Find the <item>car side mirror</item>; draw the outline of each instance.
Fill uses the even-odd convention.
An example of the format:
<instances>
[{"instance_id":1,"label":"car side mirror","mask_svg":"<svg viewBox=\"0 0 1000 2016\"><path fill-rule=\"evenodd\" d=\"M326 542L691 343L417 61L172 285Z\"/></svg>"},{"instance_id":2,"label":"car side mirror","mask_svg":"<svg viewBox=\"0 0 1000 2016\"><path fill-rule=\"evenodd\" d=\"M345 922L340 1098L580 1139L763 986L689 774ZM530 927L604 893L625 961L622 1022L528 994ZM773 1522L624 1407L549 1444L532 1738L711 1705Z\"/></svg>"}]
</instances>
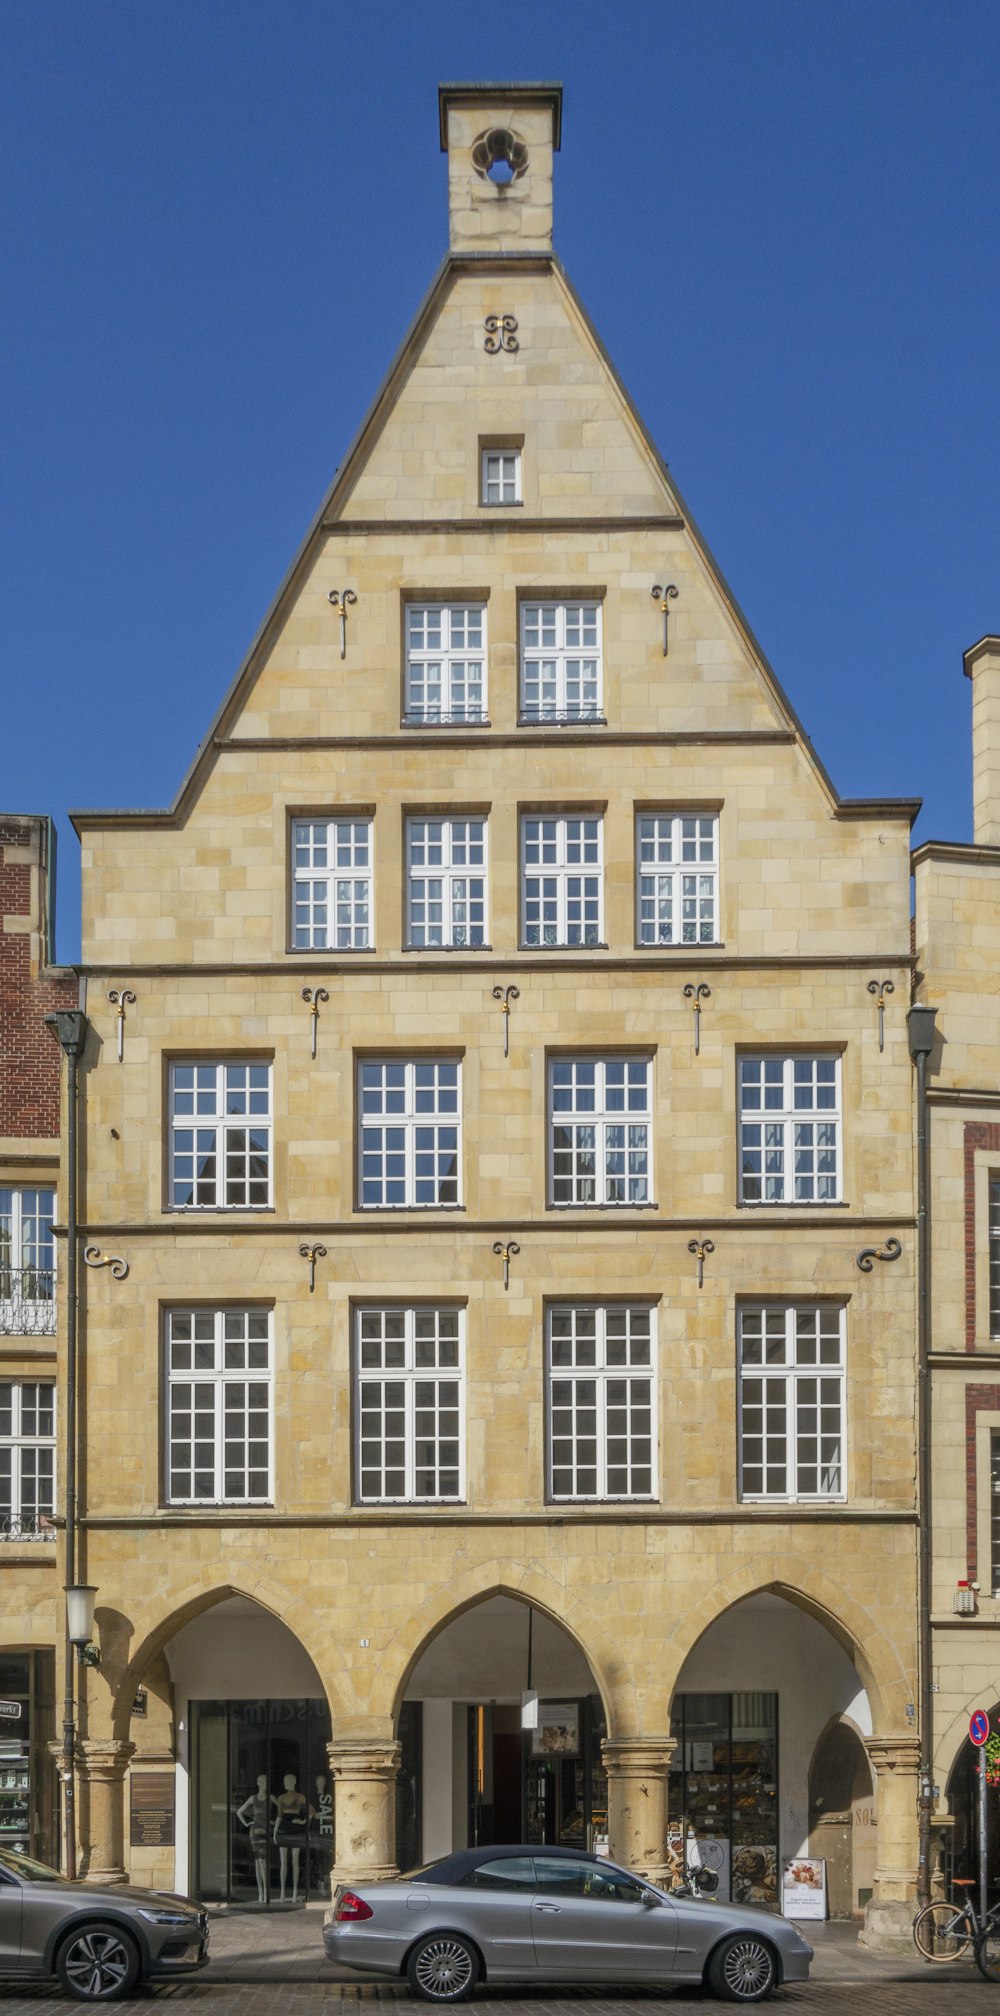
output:
<instances>
[{"instance_id":1,"label":"car side mirror","mask_svg":"<svg viewBox=\"0 0 1000 2016\"><path fill-rule=\"evenodd\" d=\"M654 1891L646 1891L642 1893L642 1904L645 1909L659 1908L663 1901Z\"/></svg>"}]
</instances>

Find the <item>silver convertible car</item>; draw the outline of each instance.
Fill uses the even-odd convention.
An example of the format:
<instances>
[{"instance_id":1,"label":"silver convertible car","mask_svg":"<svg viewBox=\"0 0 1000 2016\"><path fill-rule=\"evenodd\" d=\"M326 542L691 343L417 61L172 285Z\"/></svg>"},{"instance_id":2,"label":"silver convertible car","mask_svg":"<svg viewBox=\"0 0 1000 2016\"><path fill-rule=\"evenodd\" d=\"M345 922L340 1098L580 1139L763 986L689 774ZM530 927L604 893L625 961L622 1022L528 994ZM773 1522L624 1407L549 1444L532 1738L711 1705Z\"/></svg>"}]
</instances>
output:
<instances>
[{"instance_id":1,"label":"silver convertible car","mask_svg":"<svg viewBox=\"0 0 1000 2016\"><path fill-rule=\"evenodd\" d=\"M813 1951L789 1921L765 1911L670 1894L603 1859L576 1851L522 1846L459 1851L396 1880L340 1889L323 1935L327 1958L364 1972L407 1977L416 1995L436 2003L464 2000L478 1981L574 1982L578 1984L703 1983L716 1995L737 2002L758 2002L782 1982L806 1980Z\"/></svg>"},{"instance_id":2,"label":"silver convertible car","mask_svg":"<svg viewBox=\"0 0 1000 2016\"><path fill-rule=\"evenodd\" d=\"M69 1880L50 1868L6 1848L0 1848L0 1977L33 1982L56 1975L69 1995L83 2002L110 2002L130 1993L140 1982L177 1977L205 1965L208 1957L208 1916L189 1900L156 1891L125 1886L102 1887Z\"/></svg>"}]
</instances>

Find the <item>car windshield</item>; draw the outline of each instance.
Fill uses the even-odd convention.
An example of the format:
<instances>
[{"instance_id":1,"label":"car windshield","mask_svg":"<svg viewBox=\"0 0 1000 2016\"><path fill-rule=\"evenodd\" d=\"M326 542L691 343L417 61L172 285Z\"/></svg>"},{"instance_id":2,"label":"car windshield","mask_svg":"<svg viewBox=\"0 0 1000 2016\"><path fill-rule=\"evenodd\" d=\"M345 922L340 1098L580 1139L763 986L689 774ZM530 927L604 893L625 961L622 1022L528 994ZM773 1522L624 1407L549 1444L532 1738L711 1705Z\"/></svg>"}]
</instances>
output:
<instances>
[{"instance_id":1,"label":"car windshield","mask_svg":"<svg viewBox=\"0 0 1000 2016\"><path fill-rule=\"evenodd\" d=\"M4 1847L0 1847L0 1867L7 1869L22 1879L37 1882L60 1882L64 1880L58 1872L46 1865Z\"/></svg>"}]
</instances>

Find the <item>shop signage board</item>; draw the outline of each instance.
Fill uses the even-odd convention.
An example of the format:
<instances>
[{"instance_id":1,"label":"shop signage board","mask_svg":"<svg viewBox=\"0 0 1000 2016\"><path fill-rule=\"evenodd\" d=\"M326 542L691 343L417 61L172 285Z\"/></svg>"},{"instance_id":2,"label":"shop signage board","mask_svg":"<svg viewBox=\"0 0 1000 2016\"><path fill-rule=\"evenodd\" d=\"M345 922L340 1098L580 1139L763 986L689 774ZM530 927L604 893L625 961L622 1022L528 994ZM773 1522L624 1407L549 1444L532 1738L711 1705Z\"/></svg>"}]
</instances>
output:
<instances>
[{"instance_id":1,"label":"shop signage board","mask_svg":"<svg viewBox=\"0 0 1000 2016\"><path fill-rule=\"evenodd\" d=\"M826 1920L827 1914L826 1861L818 1859L795 1857L785 1861L783 1865L782 1896L782 1913L796 1919Z\"/></svg>"},{"instance_id":2,"label":"shop signage board","mask_svg":"<svg viewBox=\"0 0 1000 2016\"><path fill-rule=\"evenodd\" d=\"M167 1847L175 1844L175 1783L173 1774L165 1772L132 1772L131 1779L130 1839L132 1847Z\"/></svg>"},{"instance_id":3,"label":"shop signage board","mask_svg":"<svg viewBox=\"0 0 1000 2016\"><path fill-rule=\"evenodd\" d=\"M20 1719L22 1714L22 1703L18 1701L0 1700L0 1718L8 1720Z\"/></svg>"},{"instance_id":4,"label":"shop signage board","mask_svg":"<svg viewBox=\"0 0 1000 2016\"><path fill-rule=\"evenodd\" d=\"M987 1712L979 1710L974 1712L970 1719L969 1732L970 1740L974 1746L981 1747L985 1745L989 1736L989 1722Z\"/></svg>"}]
</instances>

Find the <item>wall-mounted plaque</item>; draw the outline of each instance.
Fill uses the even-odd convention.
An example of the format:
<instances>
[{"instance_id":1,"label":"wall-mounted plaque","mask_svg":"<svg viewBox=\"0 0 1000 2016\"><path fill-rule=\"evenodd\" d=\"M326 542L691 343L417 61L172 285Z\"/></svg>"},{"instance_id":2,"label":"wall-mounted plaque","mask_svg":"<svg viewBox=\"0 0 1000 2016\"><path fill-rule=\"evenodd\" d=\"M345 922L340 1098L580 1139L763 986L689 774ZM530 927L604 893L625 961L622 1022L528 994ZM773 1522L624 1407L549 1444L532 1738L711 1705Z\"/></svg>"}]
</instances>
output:
<instances>
[{"instance_id":1,"label":"wall-mounted plaque","mask_svg":"<svg viewBox=\"0 0 1000 2016\"><path fill-rule=\"evenodd\" d=\"M131 1823L130 1838L132 1847L156 1847L173 1846L175 1841L175 1781L172 1772L135 1772L131 1773Z\"/></svg>"}]
</instances>

